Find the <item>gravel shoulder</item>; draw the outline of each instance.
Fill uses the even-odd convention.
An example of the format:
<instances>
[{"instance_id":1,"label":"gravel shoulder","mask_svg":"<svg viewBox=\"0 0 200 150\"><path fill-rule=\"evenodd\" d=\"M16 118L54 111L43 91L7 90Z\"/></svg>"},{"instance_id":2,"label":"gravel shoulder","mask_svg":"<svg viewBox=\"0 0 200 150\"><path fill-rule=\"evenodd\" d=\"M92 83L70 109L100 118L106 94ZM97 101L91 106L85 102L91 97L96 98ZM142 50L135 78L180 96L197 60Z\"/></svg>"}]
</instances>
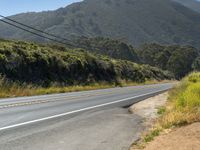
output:
<instances>
[{"instance_id":1,"label":"gravel shoulder","mask_svg":"<svg viewBox=\"0 0 200 150\"><path fill-rule=\"evenodd\" d=\"M148 130L152 128L154 124L154 123L159 116L157 112L158 112L158 109L166 104L168 97L168 92L166 92L159 95L155 95L157 96L152 97L140 102L133 105L129 108L129 111L133 114L140 116L142 119L143 117L143 122L142 127L143 125L144 129L141 133L140 136L141 137L143 133L148 132ZM132 147L131 146L130 150L138 150L136 149ZM138 141L140 139L139 137ZM135 140L134 142L136 142Z\"/></svg>"},{"instance_id":2,"label":"gravel shoulder","mask_svg":"<svg viewBox=\"0 0 200 150\"><path fill-rule=\"evenodd\" d=\"M147 127L151 127L151 126L155 120L157 117L158 119L158 113L157 115L158 108L159 108L165 105L167 101L168 96L168 92L164 92L166 93L163 93L159 95L152 97L140 102L133 105L129 108L129 110L132 114L136 114L141 117L145 120L144 125Z\"/></svg>"},{"instance_id":3,"label":"gravel shoulder","mask_svg":"<svg viewBox=\"0 0 200 150\"><path fill-rule=\"evenodd\" d=\"M178 128L170 129L166 130L159 135L154 140L147 144L143 150L200 150L200 124L199 122ZM168 95L167 93L164 93L141 102L131 106L129 110L134 114L136 114L141 117L146 118L145 125L146 123L146 130L150 129L153 124L153 121L158 117L156 108L165 105ZM138 150L138 148L136 147L131 147L130 150Z\"/></svg>"}]
</instances>

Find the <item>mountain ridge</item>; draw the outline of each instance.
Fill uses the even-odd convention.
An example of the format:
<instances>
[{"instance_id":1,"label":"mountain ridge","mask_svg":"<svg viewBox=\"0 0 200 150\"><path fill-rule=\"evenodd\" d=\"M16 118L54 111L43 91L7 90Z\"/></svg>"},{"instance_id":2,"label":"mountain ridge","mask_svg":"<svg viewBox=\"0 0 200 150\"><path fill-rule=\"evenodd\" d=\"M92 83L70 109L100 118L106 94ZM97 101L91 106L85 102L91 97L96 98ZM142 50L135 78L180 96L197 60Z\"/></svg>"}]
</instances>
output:
<instances>
[{"instance_id":1,"label":"mountain ridge","mask_svg":"<svg viewBox=\"0 0 200 150\"><path fill-rule=\"evenodd\" d=\"M48 11L37 13L25 13L12 16L10 18L42 30L71 39L82 36L91 37L106 37L114 39L119 39L124 42L129 43L135 46L138 46L144 43L148 43L157 42L161 44L178 44L191 45L200 48L200 31L198 30L200 26L200 14L199 14L180 4L171 0L136 0L132 1L126 0L84 0L84 1L69 5L69 6L52 11ZM41 42L45 40L21 31L7 25L0 23L0 37L4 38L28 40Z\"/></svg>"},{"instance_id":2,"label":"mountain ridge","mask_svg":"<svg viewBox=\"0 0 200 150\"><path fill-rule=\"evenodd\" d=\"M195 11L200 13L200 1L196 0L173 0L177 2L178 2L191 9Z\"/></svg>"}]
</instances>

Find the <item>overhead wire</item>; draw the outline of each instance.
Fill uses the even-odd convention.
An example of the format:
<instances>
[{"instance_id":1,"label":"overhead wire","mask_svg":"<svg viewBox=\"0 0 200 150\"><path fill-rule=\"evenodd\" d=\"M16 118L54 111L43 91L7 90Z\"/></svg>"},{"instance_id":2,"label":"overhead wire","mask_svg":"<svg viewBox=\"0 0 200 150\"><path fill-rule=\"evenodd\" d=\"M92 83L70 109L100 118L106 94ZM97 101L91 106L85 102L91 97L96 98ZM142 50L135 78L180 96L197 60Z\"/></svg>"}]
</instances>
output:
<instances>
[{"instance_id":1,"label":"overhead wire","mask_svg":"<svg viewBox=\"0 0 200 150\"><path fill-rule=\"evenodd\" d=\"M62 44L67 45L74 46L71 41L65 38L63 38L59 36L49 33L43 31L24 24L14 20L7 17L5 17L2 15L0 15L1 18L4 18L2 19L0 19L0 21L5 23L9 25L22 30L30 33L43 38L56 42ZM30 29L33 31L28 30ZM29 29L26 29L27 27ZM13 22L15 23L10 23ZM56 40L59 39L61 40ZM26 28L24 28L25 26ZM6 21L7 20L9 21ZM34 32L35 31L37 32ZM43 34L40 34L41 33ZM65 41L67 42L64 42Z\"/></svg>"}]
</instances>

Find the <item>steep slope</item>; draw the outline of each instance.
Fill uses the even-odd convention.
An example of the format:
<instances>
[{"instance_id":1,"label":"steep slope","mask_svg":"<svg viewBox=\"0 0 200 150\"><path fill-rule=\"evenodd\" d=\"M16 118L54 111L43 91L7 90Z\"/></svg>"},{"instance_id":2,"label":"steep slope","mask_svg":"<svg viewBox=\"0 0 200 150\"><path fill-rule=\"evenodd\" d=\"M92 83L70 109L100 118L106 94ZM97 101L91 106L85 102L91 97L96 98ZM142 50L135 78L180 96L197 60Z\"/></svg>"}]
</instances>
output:
<instances>
[{"instance_id":1,"label":"steep slope","mask_svg":"<svg viewBox=\"0 0 200 150\"><path fill-rule=\"evenodd\" d=\"M132 62L114 59L105 56L92 54L80 49L69 49L62 47L56 46L52 46L40 45L33 43L18 41L14 41L0 40L0 77L4 76L10 80L18 81L20 83L26 82L35 84L48 86L52 83L60 83L63 85L67 85L86 84L100 82L118 83L122 80L138 82L143 82L149 79L155 79L157 80L168 79L172 77L168 72L159 69L148 65L139 65Z\"/></svg>"},{"instance_id":2,"label":"steep slope","mask_svg":"<svg viewBox=\"0 0 200 150\"><path fill-rule=\"evenodd\" d=\"M139 62L139 58L136 52L135 48L133 48L133 46L117 40L113 40L108 38L104 38L100 37L96 38L90 38L82 37L75 40L74 44L75 42L77 46L85 49L93 53L95 53L109 56L110 57L118 59L127 60L135 62Z\"/></svg>"},{"instance_id":3,"label":"steep slope","mask_svg":"<svg viewBox=\"0 0 200 150\"><path fill-rule=\"evenodd\" d=\"M127 60L135 62L142 64L146 64L160 68L164 70L167 70L173 73L177 79L179 79L183 77L189 73L189 72L200 69L200 54L199 50L191 46L171 45L162 45L155 43L145 44L138 47L137 48L122 42L116 40L112 40L107 38L86 38L82 37L76 41L76 43L79 47L84 48L84 49L93 53L106 55L110 57L120 59Z\"/></svg>"},{"instance_id":4,"label":"steep slope","mask_svg":"<svg viewBox=\"0 0 200 150\"><path fill-rule=\"evenodd\" d=\"M174 43L179 44L189 44L200 48L200 15L190 9L185 7L179 3L169 0L85 0L82 2L76 3L64 8L53 11L37 13L28 13L11 16L11 18L24 23L43 30L52 33L69 38L80 36L93 37L99 36L108 37L115 39L119 39L137 46L143 43L156 42L163 44L170 44ZM40 41L44 40L37 37L21 31L1 23L0 26L0 37L7 38L13 38L31 40Z\"/></svg>"},{"instance_id":5,"label":"steep slope","mask_svg":"<svg viewBox=\"0 0 200 150\"><path fill-rule=\"evenodd\" d=\"M173 0L176 1L191 9L196 11L200 13L200 1L198 0Z\"/></svg>"},{"instance_id":6,"label":"steep slope","mask_svg":"<svg viewBox=\"0 0 200 150\"><path fill-rule=\"evenodd\" d=\"M138 49L138 56L140 56L140 61L146 64L147 64L161 68L165 70L168 70L174 73L175 77L178 79L182 78L194 69L198 70L198 61L199 55L198 50L193 47L189 46L181 46L175 45L165 46L157 44L145 44Z\"/></svg>"}]
</instances>

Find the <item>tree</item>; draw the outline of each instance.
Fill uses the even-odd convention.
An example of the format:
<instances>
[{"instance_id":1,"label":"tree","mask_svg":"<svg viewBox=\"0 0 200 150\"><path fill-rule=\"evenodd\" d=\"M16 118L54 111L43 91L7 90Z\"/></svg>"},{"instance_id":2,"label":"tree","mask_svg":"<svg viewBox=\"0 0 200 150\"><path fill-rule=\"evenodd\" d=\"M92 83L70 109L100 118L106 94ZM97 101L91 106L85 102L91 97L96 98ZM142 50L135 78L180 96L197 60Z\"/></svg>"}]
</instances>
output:
<instances>
[{"instance_id":1,"label":"tree","mask_svg":"<svg viewBox=\"0 0 200 150\"><path fill-rule=\"evenodd\" d=\"M167 65L167 69L173 73L174 73L176 78L179 79L183 77L191 71L192 71L192 65L194 60L198 57L198 53L197 49L196 49L192 47L187 46L185 47L180 47L176 49L177 50L173 52L172 55L169 60Z\"/></svg>"},{"instance_id":2,"label":"tree","mask_svg":"<svg viewBox=\"0 0 200 150\"><path fill-rule=\"evenodd\" d=\"M199 71L200 71L200 57L197 57L193 63L192 68L194 69L192 70Z\"/></svg>"}]
</instances>

